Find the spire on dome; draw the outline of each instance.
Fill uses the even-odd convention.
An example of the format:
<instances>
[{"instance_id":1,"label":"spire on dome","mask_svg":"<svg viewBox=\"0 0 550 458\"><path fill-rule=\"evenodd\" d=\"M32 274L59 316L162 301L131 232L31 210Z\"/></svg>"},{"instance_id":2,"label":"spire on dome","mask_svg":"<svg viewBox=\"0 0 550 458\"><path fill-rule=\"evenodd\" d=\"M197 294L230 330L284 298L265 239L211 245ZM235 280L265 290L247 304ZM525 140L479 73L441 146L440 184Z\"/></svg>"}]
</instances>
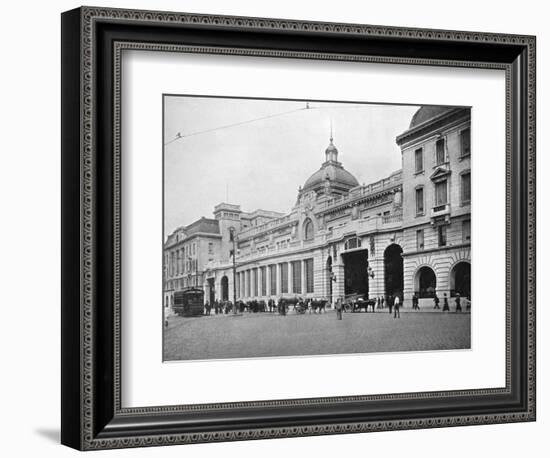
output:
<instances>
[{"instance_id":1,"label":"spire on dome","mask_svg":"<svg viewBox=\"0 0 550 458\"><path fill-rule=\"evenodd\" d=\"M326 161L329 162L338 162L338 149L334 146L333 141L333 135L332 122L331 120L330 127L330 143L326 150L325 149Z\"/></svg>"}]
</instances>

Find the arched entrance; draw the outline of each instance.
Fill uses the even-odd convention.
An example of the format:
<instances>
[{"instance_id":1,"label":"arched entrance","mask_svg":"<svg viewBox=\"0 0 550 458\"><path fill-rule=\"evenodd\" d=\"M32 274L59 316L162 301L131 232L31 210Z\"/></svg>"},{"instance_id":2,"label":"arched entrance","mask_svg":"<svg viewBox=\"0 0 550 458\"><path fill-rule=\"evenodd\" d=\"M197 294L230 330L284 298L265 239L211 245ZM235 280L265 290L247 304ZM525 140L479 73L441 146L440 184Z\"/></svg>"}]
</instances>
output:
<instances>
[{"instance_id":1,"label":"arched entrance","mask_svg":"<svg viewBox=\"0 0 550 458\"><path fill-rule=\"evenodd\" d=\"M222 299L223 301L227 301L229 297L228 277L224 275L221 280L221 293Z\"/></svg>"},{"instance_id":2,"label":"arched entrance","mask_svg":"<svg viewBox=\"0 0 550 458\"><path fill-rule=\"evenodd\" d=\"M344 295L356 294L361 295L368 299L369 286L368 267L368 249L355 249L352 251L342 253L342 258L344 262ZM346 243L346 248L354 246L361 246L360 239L354 239L359 241L359 243L355 242L351 244Z\"/></svg>"},{"instance_id":3,"label":"arched entrance","mask_svg":"<svg viewBox=\"0 0 550 458\"><path fill-rule=\"evenodd\" d=\"M451 271L450 276L450 283L451 295L455 297L456 293L463 297L470 297L471 291L471 280L470 275L471 271L471 267L470 263L465 261L461 261L455 265Z\"/></svg>"},{"instance_id":4,"label":"arched entrance","mask_svg":"<svg viewBox=\"0 0 550 458\"><path fill-rule=\"evenodd\" d=\"M397 296L402 297L403 289L403 259L402 255L403 251L399 244L392 244L388 246L384 252L384 268L385 290L386 297Z\"/></svg>"},{"instance_id":5,"label":"arched entrance","mask_svg":"<svg viewBox=\"0 0 550 458\"><path fill-rule=\"evenodd\" d=\"M333 286L333 282L332 261L332 257L328 256L326 263L326 269L327 291L327 298L332 304Z\"/></svg>"},{"instance_id":6,"label":"arched entrance","mask_svg":"<svg viewBox=\"0 0 550 458\"><path fill-rule=\"evenodd\" d=\"M435 273L431 268L427 266L422 266L417 272L415 276L415 291L416 295L420 298L432 298L435 296L436 288L436 277Z\"/></svg>"}]
</instances>

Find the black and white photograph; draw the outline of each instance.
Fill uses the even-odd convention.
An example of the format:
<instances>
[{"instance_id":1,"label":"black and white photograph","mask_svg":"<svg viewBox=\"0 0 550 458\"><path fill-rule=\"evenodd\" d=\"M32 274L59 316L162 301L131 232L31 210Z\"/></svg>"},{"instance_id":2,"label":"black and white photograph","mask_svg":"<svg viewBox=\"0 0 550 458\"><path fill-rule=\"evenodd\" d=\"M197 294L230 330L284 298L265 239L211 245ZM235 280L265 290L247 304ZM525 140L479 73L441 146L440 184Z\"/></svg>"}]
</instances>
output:
<instances>
[{"instance_id":1,"label":"black and white photograph","mask_svg":"<svg viewBox=\"0 0 550 458\"><path fill-rule=\"evenodd\" d=\"M463 106L409 105L341 101L244 98L179 94L163 94L163 290L159 297L159 321L163 327L163 362L177 361L419 351L464 350L471 349L471 324L476 302L471 293L471 107Z\"/></svg>"}]
</instances>

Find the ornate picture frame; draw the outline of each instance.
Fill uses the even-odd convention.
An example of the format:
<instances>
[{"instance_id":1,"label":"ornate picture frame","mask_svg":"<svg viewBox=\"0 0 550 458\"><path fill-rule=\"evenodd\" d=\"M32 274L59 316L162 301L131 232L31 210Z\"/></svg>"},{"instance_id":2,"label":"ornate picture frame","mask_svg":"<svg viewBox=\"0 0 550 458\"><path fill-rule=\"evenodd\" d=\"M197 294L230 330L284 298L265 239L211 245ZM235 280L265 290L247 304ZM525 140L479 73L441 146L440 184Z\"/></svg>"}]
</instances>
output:
<instances>
[{"instance_id":1,"label":"ornate picture frame","mask_svg":"<svg viewBox=\"0 0 550 458\"><path fill-rule=\"evenodd\" d=\"M536 37L527 36L254 18L83 7L62 14L62 444L81 450L85 450L408 429L528 421L535 421L535 52ZM235 56L248 56L498 69L506 72L506 387L498 388L332 397L132 408L121 406L121 184L120 137L121 115L121 54L123 50L196 53Z\"/></svg>"}]
</instances>

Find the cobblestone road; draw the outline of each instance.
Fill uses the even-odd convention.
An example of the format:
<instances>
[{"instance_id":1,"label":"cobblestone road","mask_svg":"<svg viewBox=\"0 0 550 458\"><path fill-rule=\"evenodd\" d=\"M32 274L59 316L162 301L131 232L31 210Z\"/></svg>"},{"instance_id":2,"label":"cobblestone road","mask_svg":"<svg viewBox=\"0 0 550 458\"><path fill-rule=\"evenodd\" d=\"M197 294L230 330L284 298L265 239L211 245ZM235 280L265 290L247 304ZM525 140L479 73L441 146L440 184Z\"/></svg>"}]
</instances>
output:
<instances>
[{"instance_id":1,"label":"cobblestone road","mask_svg":"<svg viewBox=\"0 0 550 458\"><path fill-rule=\"evenodd\" d=\"M190 318L170 316L165 331L164 360L212 359L301 355L316 355L379 352L416 351L470 348L470 314L445 313L441 312L402 313L400 319L395 319L386 312L368 313L344 313L341 321L337 320L334 311L323 314L313 314L280 316L276 314L263 313L255 314L206 316Z\"/></svg>"}]
</instances>

